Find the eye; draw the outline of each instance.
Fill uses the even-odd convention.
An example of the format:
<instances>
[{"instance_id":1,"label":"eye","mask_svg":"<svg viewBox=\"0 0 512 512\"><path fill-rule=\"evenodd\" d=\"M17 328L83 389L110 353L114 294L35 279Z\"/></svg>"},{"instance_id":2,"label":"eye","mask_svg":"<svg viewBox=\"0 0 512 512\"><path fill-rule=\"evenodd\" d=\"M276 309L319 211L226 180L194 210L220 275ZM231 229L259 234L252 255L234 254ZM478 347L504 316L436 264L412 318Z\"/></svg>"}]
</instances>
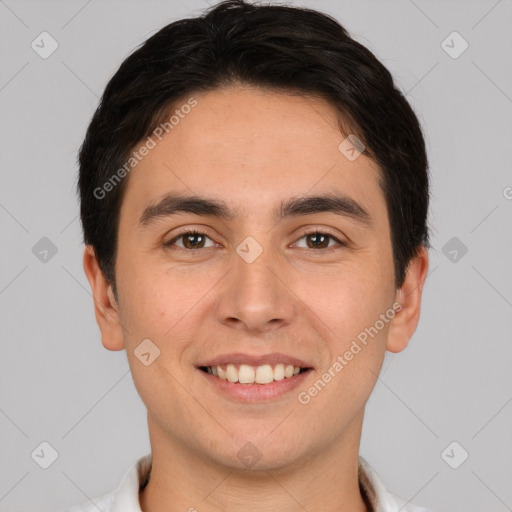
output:
<instances>
[{"instance_id":1,"label":"eye","mask_svg":"<svg viewBox=\"0 0 512 512\"><path fill-rule=\"evenodd\" d=\"M310 232L303 235L299 240L306 239L306 248L312 249L323 250L330 249L333 245L329 245L329 241L333 241L337 243L342 246L347 245L329 233L323 232L316 230L317 231Z\"/></svg>"},{"instance_id":2,"label":"eye","mask_svg":"<svg viewBox=\"0 0 512 512\"><path fill-rule=\"evenodd\" d=\"M213 242L210 237L207 236L206 233L196 230L189 230L181 233L170 240L163 245L167 246L165 247L175 245L178 240L182 239L182 245L176 244L179 248L187 250L188 249L190 250L208 248L204 245L207 239ZM216 244L214 243L207 247L212 247Z\"/></svg>"},{"instance_id":3,"label":"eye","mask_svg":"<svg viewBox=\"0 0 512 512\"><path fill-rule=\"evenodd\" d=\"M192 250L203 249L216 246L215 242L205 233L197 229L195 230L189 230L182 232L164 244L167 247L172 246L176 246L181 249L188 250ZM316 249L317 251L328 250L334 245L346 246L347 244L330 234L316 230L305 234L298 240L306 239L306 249ZM205 245L208 239L212 242L210 246ZM298 242L294 245L298 246ZM181 241L181 244L176 242ZM334 244L329 243L334 241Z\"/></svg>"}]
</instances>

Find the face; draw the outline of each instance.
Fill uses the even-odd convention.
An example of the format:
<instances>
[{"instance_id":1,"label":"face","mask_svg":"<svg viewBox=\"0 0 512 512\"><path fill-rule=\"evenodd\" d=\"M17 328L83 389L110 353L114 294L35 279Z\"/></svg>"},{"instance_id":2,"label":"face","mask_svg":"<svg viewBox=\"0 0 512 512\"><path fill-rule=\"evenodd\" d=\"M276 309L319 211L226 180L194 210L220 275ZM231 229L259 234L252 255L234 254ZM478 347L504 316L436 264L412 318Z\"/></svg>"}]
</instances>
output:
<instances>
[{"instance_id":1,"label":"face","mask_svg":"<svg viewBox=\"0 0 512 512\"><path fill-rule=\"evenodd\" d=\"M110 303L98 312L104 346L112 350L126 349L135 384L147 408L151 440L180 447L213 463L240 468L246 455L257 457L260 468L279 468L312 456L350 439L358 441L365 404L374 385L387 348L396 352L405 346L416 325L419 307L416 299L427 265L412 266L405 284L411 291L405 301L395 289L390 227L378 167L363 153L353 161L338 147L345 138L339 131L336 110L325 101L240 86L193 95L197 103L130 173L120 213L116 274L118 302L113 301L109 285L93 277L92 262L86 258L85 267L99 303L108 295Z\"/></svg>"}]
</instances>

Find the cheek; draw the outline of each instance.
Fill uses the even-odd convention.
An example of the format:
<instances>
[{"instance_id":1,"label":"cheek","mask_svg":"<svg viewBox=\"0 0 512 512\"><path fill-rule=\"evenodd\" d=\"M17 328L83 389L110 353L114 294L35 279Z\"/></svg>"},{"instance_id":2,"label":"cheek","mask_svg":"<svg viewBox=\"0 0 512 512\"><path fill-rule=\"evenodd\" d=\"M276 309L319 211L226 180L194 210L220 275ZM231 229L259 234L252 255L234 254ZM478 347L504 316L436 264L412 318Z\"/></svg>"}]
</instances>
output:
<instances>
[{"instance_id":1,"label":"cheek","mask_svg":"<svg viewBox=\"0 0 512 512\"><path fill-rule=\"evenodd\" d=\"M335 298L340 299L335 308L330 301L324 301L322 320L329 325L329 336L326 340L326 352L328 356L316 373L314 381L298 397L299 403L306 405L310 404L316 420L329 424L332 435L336 435L337 428L349 418L354 417L367 401L375 385L385 355L387 334L390 320L384 322L380 316L390 310L390 306L380 295L352 294L338 292Z\"/></svg>"},{"instance_id":2,"label":"cheek","mask_svg":"<svg viewBox=\"0 0 512 512\"><path fill-rule=\"evenodd\" d=\"M393 276L386 273L381 273L380 264L369 262L365 264L349 266L322 273L317 273L313 276L303 277L296 282L297 294L324 325L326 333L334 340L334 344L343 347L347 341L357 336L361 331L375 323L379 318L391 305L390 301L394 295L393 282Z\"/></svg>"},{"instance_id":3,"label":"cheek","mask_svg":"<svg viewBox=\"0 0 512 512\"><path fill-rule=\"evenodd\" d=\"M201 323L199 316L210 303L209 291L213 291L219 278L211 273L192 274L189 269L155 265L146 261L146 263L139 262L119 264L118 275L124 278L120 288L121 318L128 344L133 345L146 338L150 339L167 352L173 351L175 361L179 361L179 354L190 340Z\"/></svg>"},{"instance_id":4,"label":"cheek","mask_svg":"<svg viewBox=\"0 0 512 512\"><path fill-rule=\"evenodd\" d=\"M393 296L393 276L379 275L377 266L366 265L365 272L355 267L342 273L304 281L300 295L307 298L306 303L313 313L310 318L317 318L316 324L324 339L327 356L323 362L323 367L318 373L319 382L314 389L305 390L309 396L323 395L317 402L327 408L330 399L355 409L365 401L371 392L383 361L389 324L394 312L390 301ZM343 415L342 411L333 410L331 413ZM328 389L323 393L323 386Z\"/></svg>"}]
</instances>

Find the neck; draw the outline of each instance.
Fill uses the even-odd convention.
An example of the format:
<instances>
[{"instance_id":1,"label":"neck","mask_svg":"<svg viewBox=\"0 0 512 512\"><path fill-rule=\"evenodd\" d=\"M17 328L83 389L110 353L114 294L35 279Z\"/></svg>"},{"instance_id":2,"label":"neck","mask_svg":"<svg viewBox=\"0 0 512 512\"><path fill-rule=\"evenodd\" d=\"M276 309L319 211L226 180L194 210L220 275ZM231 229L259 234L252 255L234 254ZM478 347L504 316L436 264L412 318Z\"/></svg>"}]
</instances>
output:
<instances>
[{"instance_id":1,"label":"neck","mask_svg":"<svg viewBox=\"0 0 512 512\"><path fill-rule=\"evenodd\" d=\"M149 482L139 496L142 512L210 512L244 510L251 512L295 512L300 509L310 512L371 512L360 491L358 477L358 456L363 413L345 431L336 442L285 467L275 467L261 470L253 469L243 471L217 463L210 458L191 450L180 442L170 442L169 436L165 433L148 417L152 454L152 468Z\"/></svg>"}]
</instances>

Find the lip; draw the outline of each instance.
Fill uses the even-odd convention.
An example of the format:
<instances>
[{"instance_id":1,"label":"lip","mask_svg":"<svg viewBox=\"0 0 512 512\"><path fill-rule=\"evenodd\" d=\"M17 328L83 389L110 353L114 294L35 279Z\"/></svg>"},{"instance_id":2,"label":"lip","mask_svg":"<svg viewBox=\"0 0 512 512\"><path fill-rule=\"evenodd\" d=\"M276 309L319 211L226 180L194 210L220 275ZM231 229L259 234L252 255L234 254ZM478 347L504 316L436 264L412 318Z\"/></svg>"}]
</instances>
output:
<instances>
[{"instance_id":1,"label":"lip","mask_svg":"<svg viewBox=\"0 0 512 512\"><path fill-rule=\"evenodd\" d=\"M313 366L295 357L280 353L275 352L258 355L253 355L241 353L233 353L217 356L214 358L201 363L197 365L197 368L211 366L223 366L231 363L234 364L246 364L252 366L259 366L267 364L274 366L274 365L279 364L291 365L302 368L312 369Z\"/></svg>"},{"instance_id":2,"label":"lip","mask_svg":"<svg viewBox=\"0 0 512 512\"><path fill-rule=\"evenodd\" d=\"M283 396L300 386L313 370L311 368L306 371L280 381L276 381L266 384L247 384L233 383L210 374L197 367L197 371L204 377L206 384L211 385L214 391L230 399L238 402L251 403L268 402Z\"/></svg>"}]
</instances>

